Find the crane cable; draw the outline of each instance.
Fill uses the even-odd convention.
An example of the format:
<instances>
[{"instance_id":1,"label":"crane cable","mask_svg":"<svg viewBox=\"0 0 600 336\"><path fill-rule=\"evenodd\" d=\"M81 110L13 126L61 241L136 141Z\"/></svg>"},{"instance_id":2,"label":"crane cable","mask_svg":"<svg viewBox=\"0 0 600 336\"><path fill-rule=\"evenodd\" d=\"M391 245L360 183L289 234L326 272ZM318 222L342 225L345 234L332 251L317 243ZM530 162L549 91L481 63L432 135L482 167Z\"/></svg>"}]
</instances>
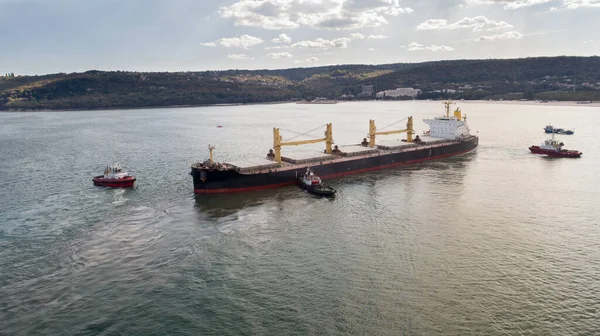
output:
<instances>
[{"instance_id":1,"label":"crane cable","mask_svg":"<svg viewBox=\"0 0 600 336\"><path fill-rule=\"evenodd\" d=\"M312 132L316 130L321 129L325 126L327 126L327 124L323 124L315 128L303 133L297 132L290 130L280 128L280 130L297 134L297 135L291 138L285 140L287 141L284 142L288 142L297 138L308 135L312 136L315 138L319 138L321 137L310 134Z\"/></svg>"},{"instance_id":2,"label":"crane cable","mask_svg":"<svg viewBox=\"0 0 600 336\"><path fill-rule=\"evenodd\" d=\"M408 117L403 119L402 119L387 125L379 129L378 127L378 131L380 131L385 130L385 129L395 125L408 119Z\"/></svg>"}]
</instances>

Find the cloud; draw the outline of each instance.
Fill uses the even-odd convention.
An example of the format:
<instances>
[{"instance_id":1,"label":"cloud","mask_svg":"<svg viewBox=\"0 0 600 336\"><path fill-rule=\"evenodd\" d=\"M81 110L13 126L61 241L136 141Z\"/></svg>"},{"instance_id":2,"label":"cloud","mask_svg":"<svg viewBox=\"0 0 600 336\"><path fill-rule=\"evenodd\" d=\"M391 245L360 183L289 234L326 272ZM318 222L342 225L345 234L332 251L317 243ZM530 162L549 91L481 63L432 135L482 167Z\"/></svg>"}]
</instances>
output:
<instances>
[{"instance_id":1,"label":"cloud","mask_svg":"<svg viewBox=\"0 0 600 336\"><path fill-rule=\"evenodd\" d=\"M291 43L291 41L292 41L290 37L283 33L278 36L278 37L271 40L271 42L276 43Z\"/></svg>"},{"instance_id":2,"label":"cloud","mask_svg":"<svg viewBox=\"0 0 600 336\"><path fill-rule=\"evenodd\" d=\"M287 49L292 48L288 45L281 45L277 46L271 46L265 47L265 50L272 50Z\"/></svg>"},{"instance_id":3,"label":"cloud","mask_svg":"<svg viewBox=\"0 0 600 336\"><path fill-rule=\"evenodd\" d=\"M224 47L236 47L241 48L248 49L253 46L263 43L264 41L260 38L244 34L238 37L224 38L211 42L200 43L201 46L211 47L215 47L217 44Z\"/></svg>"},{"instance_id":4,"label":"cloud","mask_svg":"<svg viewBox=\"0 0 600 336\"><path fill-rule=\"evenodd\" d=\"M246 60L251 59L250 57L244 54L231 54L226 56L228 57L226 58L237 60Z\"/></svg>"},{"instance_id":5,"label":"cloud","mask_svg":"<svg viewBox=\"0 0 600 336\"><path fill-rule=\"evenodd\" d=\"M498 4L503 5L505 9L509 10L532 6L551 2L556 0L464 0L469 4ZM600 7L600 0L561 0L562 4L562 8L569 9ZM549 10L554 11L560 8L556 7L553 7Z\"/></svg>"},{"instance_id":6,"label":"cloud","mask_svg":"<svg viewBox=\"0 0 600 336\"><path fill-rule=\"evenodd\" d=\"M425 46L421 44L415 42L411 42L407 47L407 51L412 51L410 52L419 51L452 51L455 49L451 47L443 45L438 46L438 45Z\"/></svg>"},{"instance_id":7,"label":"cloud","mask_svg":"<svg viewBox=\"0 0 600 336\"><path fill-rule=\"evenodd\" d=\"M350 35L351 39L356 40L361 40L366 38L363 34L359 33L354 33Z\"/></svg>"},{"instance_id":8,"label":"cloud","mask_svg":"<svg viewBox=\"0 0 600 336\"><path fill-rule=\"evenodd\" d=\"M267 55L269 58L276 59L290 58L294 56L293 55L287 52L281 52L279 53L270 53Z\"/></svg>"},{"instance_id":9,"label":"cloud","mask_svg":"<svg viewBox=\"0 0 600 336\"><path fill-rule=\"evenodd\" d=\"M238 37L222 38L216 41L219 44L224 47L235 47L247 49L253 46L260 44L264 42L261 38L248 35L245 34Z\"/></svg>"},{"instance_id":10,"label":"cloud","mask_svg":"<svg viewBox=\"0 0 600 336\"><path fill-rule=\"evenodd\" d=\"M348 44L352 39L344 37L343 38L339 38L331 40L326 40L322 38L317 38L316 40L312 41L307 40L298 42L291 45L294 48L309 48L318 49L341 48L347 48Z\"/></svg>"},{"instance_id":11,"label":"cloud","mask_svg":"<svg viewBox=\"0 0 600 336\"><path fill-rule=\"evenodd\" d=\"M488 35L484 36L480 36L476 41L491 41L502 40L519 39L524 38L522 34L516 31L510 31L502 34Z\"/></svg>"},{"instance_id":12,"label":"cloud","mask_svg":"<svg viewBox=\"0 0 600 336\"><path fill-rule=\"evenodd\" d=\"M589 7L600 7L600 0L562 0L563 4L563 6L569 9L573 9Z\"/></svg>"},{"instance_id":13,"label":"cloud","mask_svg":"<svg viewBox=\"0 0 600 336\"><path fill-rule=\"evenodd\" d=\"M367 27L378 27L389 23L385 17L393 17L402 14L409 14L413 12L412 8L400 6L400 0L238 0L231 5L220 8L219 12L222 17L233 19L236 26L243 26L260 27L266 29L293 29L303 26L320 29L355 29Z\"/></svg>"},{"instance_id":14,"label":"cloud","mask_svg":"<svg viewBox=\"0 0 600 336\"><path fill-rule=\"evenodd\" d=\"M537 5L547 3L554 0L465 0L469 4L499 4L504 6L503 8L508 10L515 9ZM565 1L570 1L568 0L562 0ZM590 1L596 1L592 0Z\"/></svg>"},{"instance_id":15,"label":"cloud","mask_svg":"<svg viewBox=\"0 0 600 336\"><path fill-rule=\"evenodd\" d=\"M370 35L367 37L369 40L386 39L389 37L383 35Z\"/></svg>"},{"instance_id":16,"label":"cloud","mask_svg":"<svg viewBox=\"0 0 600 336\"><path fill-rule=\"evenodd\" d=\"M373 48L369 48L368 51L372 51L371 52L376 50Z\"/></svg>"},{"instance_id":17,"label":"cloud","mask_svg":"<svg viewBox=\"0 0 600 336\"><path fill-rule=\"evenodd\" d=\"M491 20L484 16L478 16L474 17L466 17L454 23L448 24L448 21L444 19L430 19L418 25L416 29L419 30L444 30L467 29L472 29L476 32L479 31L505 29L513 28L513 26L504 21L497 21Z\"/></svg>"},{"instance_id":18,"label":"cloud","mask_svg":"<svg viewBox=\"0 0 600 336\"><path fill-rule=\"evenodd\" d=\"M304 60L295 60L294 63L297 64L311 64L316 63L319 59L316 57L311 57Z\"/></svg>"},{"instance_id":19,"label":"cloud","mask_svg":"<svg viewBox=\"0 0 600 336\"><path fill-rule=\"evenodd\" d=\"M582 41L581 44L588 44L593 43L596 41L594 40L584 40L586 41Z\"/></svg>"}]
</instances>

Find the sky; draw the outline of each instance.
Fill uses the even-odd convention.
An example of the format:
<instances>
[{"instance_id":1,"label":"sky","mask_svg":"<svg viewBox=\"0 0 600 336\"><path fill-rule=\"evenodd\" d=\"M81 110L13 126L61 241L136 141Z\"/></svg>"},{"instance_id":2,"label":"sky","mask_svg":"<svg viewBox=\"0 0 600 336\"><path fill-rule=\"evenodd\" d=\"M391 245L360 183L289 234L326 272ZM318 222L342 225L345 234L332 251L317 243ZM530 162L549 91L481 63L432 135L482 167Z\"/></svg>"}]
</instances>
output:
<instances>
[{"instance_id":1,"label":"sky","mask_svg":"<svg viewBox=\"0 0 600 336\"><path fill-rule=\"evenodd\" d=\"M162 71L192 71L238 69L273 69L340 64L380 64L455 59L510 58L559 55L588 56L600 54L600 0L212 0L0 0L0 72L24 75L95 70Z\"/></svg>"}]
</instances>

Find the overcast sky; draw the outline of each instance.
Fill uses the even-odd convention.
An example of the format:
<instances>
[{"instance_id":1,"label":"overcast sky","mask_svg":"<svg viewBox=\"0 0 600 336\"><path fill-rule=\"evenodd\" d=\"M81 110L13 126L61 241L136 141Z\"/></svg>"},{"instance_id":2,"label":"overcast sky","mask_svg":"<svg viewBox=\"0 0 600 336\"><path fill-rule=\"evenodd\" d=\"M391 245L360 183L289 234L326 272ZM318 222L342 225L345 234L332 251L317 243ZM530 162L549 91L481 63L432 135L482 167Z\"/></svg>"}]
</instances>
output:
<instances>
[{"instance_id":1,"label":"overcast sky","mask_svg":"<svg viewBox=\"0 0 600 336\"><path fill-rule=\"evenodd\" d=\"M284 68L304 66L357 63L375 64L465 58L498 58L565 55L600 55L600 0L213 0L0 0L0 73L33 74L86 71L91 69L106 70L167 71L230 69Z\"/></svg>"}]
</instances>

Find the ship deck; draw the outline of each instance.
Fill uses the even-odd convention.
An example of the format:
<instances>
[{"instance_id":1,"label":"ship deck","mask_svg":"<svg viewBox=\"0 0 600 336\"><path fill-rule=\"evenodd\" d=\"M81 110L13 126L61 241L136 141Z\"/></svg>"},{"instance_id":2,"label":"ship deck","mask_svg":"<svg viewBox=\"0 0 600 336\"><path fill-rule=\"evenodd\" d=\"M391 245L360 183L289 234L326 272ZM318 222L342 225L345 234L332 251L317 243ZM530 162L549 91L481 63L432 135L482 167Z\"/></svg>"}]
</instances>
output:
<instances>
[{"instance_id":1,"label":"ship deck","mask_svg":"<svg viewBox=\"0 0 600 336\"><path fill-rule=\"evenodd\" d=\"M275 168L279 165L276 162L269 160L261 158L250 158L248 159L238 160L225 163L228 165L237 168L242 171L245 170L258 170L256 169L262 170Z\"/></svg>"},{"instance_id":2,"label":"ship deck","mask_svg":"<svg viewBox=\"0 0 600 336\"><path fill-rule=\"evenodd\" d=\"M460 142L460 140L438 139L427 136L421 136L422 143L418 144L399 141L380 141L376 148L371 148L358 145L339 146L342 155L320 154L313 152L297 152L287 153L283 156L281 165L277 165L275 162L265 159L242 160L225 164L237 167L239 172L243 174L257 174L266 173L270 171L283 171L311 167L325 162L330 163L334 163L372 157L384 154L388 154L418 150L437 147L449 144ZM253 161L261 164L252 165Z\"/></svg>"}]
</instances>

